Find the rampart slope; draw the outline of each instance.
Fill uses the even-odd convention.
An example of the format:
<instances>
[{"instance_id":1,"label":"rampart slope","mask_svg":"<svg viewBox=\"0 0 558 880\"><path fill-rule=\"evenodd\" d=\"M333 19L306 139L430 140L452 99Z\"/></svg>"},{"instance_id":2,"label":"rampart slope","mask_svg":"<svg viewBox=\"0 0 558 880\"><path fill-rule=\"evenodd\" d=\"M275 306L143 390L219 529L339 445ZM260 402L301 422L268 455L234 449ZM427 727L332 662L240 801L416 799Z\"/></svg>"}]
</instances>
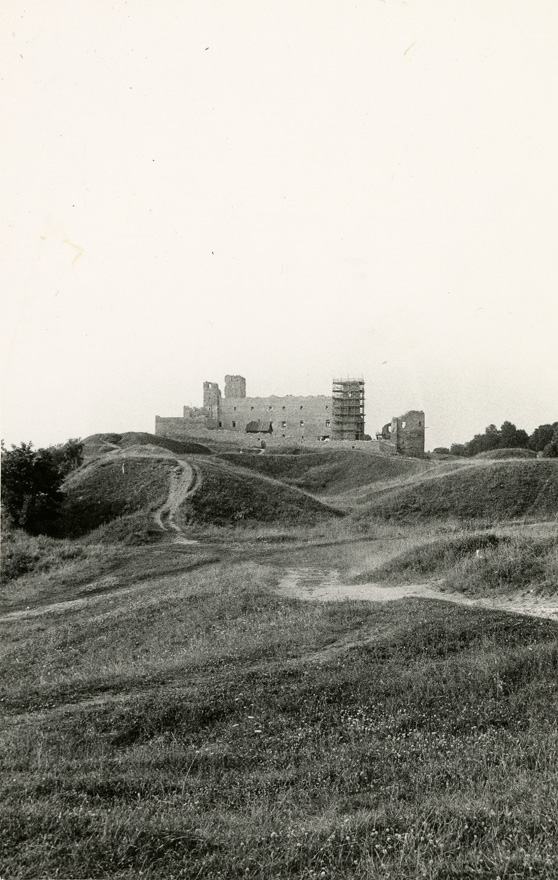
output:
<instances>
[{"instance_id":1,"label":"rampart slope","mask_svg":"<svg viewBox=\"0 0 558 880\"><path fill-rule=\"evenodd\" d=\"M549 518L558 517L558 459L515 459L500 461L481 460L448 472L427 474L402 486L393 486L377 494L370 492L368 502L362 509L361 516L388 519L438 519L452 517L467 519L513 519L522 517Z\"/></svg>"}]
</instances>

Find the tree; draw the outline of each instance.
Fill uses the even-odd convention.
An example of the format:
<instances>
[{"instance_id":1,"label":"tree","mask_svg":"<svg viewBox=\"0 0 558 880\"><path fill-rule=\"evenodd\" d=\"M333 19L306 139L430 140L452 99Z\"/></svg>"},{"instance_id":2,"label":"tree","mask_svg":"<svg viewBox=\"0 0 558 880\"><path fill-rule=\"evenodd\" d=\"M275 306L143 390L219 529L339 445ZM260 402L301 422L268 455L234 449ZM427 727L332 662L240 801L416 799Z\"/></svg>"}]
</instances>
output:
<instances>
[{"instance_id":1,"label":"tree","mask_svg":"<svg viewBox=\"0 0 558 880\"><path fill-rule=\"evenodd\" d=\"M1 448L2 505L6 516L14 527L23 529L33 534L47 533L52 531L62 498L61 486L66 475L82 461L82 443L78 440L72 440L58 447L34 450L31 442L13 446L8 451L2 441Z\"/></svg>"},{"instance_id":2,"label":"tree","mask_svg":"<svg viewBox=\"0 0 558 880\"><path fill-rule=\"evenodd\" d=\"M466 444L459 444L453 443L449 450L451 455L461 456L465 456L467 454L466 449Z\"/></svg>"},{"instance_id":3,"label":"tree","mask_svg":"<svg viewBox=\"0 0 558 880\"><path fill-rule=\"evenodd\" d=\"M499 437L499 444L500 448L527 448L529 438L526 431L522 429L517 429L515 425L509 421L505 421L500 428Z\"/></svg>"},{"instance_id":4,"label":"tree","mask_svg":"<svg viewBox=\"0 0 558 880\"><path fill-rule=\"evenodd\" d=\"M546 444L543 450L543 456L546 458L558 458L558 422L554 431L553 436L549 443Z\"/></svg>"},{"instance_id":5,"label":"tree","mask_svg":"<svg viewBox=\"0 0 558 880\"><path fill-rule=\"evenodd\" d=\"M466 452L464 453L468 456L473 456L483 452L489 451L498 448L500 444L500 434L495 425L492 424L486 427L484 434L478 434L474 436L472 440L465 444Z\"/></svg>"},{"instance_id":6,"label":"tree","mask_svg":"<svg viewBox=\"0 0 558 880\"><path fill-rule=\"evenodd\" d=\"M81 465L83 461L83 442L75 437L74 439L69 439L66 443L49 448L53 455L55 461L63 477Z\"/></svg>"},{"instance_id":7,"label":"tree","mask_svg":"<svg viewBox=\"0 0 558 880\"><path fill-rule=\"evenodd\" d=\"M530 436L528 442L528 447L536 452L542 452L548 444L552 442L553 436L556 429L558 429L558 422L551 424L543 424L537 427Z\"/></svg>"}]
</instances>

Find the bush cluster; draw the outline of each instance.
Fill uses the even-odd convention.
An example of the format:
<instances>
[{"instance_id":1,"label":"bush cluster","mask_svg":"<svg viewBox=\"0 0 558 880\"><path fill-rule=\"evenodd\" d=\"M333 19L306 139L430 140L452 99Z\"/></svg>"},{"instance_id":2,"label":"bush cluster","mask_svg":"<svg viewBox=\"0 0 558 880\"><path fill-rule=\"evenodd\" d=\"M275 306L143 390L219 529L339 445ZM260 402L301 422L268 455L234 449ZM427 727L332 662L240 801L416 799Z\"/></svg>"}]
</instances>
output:
<instances>
[{"instance_id":1,"label":"bush cluster","mask_svg":"<svg viewBox=\"0 0 558 880\"><path fill-rule=\"evenodd\" d=\"M52 532L62 499L61 486L67 475L81 464L83 459L83 443L77 439L70 439L64 444L47 448L34 449L32 443L22 443L18 446L13 445L9 451L2 442L1 448L2 506L4 515L13 527L23 529L31 534L48 534Z\"/></svg>"}]
</instances>

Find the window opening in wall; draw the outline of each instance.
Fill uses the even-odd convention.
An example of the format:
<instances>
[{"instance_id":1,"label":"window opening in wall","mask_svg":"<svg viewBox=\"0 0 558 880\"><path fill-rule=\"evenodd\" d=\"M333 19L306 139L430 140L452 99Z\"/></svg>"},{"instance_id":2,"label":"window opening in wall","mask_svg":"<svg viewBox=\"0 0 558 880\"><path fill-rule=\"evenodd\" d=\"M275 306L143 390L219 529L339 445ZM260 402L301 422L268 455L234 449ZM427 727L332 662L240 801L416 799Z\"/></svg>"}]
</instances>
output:
<instances>
[{"instance_id":1,"label":"window opening in wall","mask_svg":"<svg viewBox=\"0 0 558 880\"><path fill-rule=\"evenodd\" d=\"M422 421L420 419L418 423L419 427L423 426L422 425Z\"/></svg>"},{"instance_id":2,"label":"window opening in wall","mask_svg":"<svg viewBox=\"0 0 558 880\"><path fill-rule=\"evenodd\" d=\"M300 426L303 426L304 424L304 420L300 420Z\"/></svg>"},{"instance_id":3,"label":"window opening in wall","mask_svg":"<svg viewBox=\"0 0 558 880\"><path fill-rule=\"evenodd\" d=\"M254 406L251 406L251 410L254 410Z\"/></svg>"},{"instance_id":4,"label":"window opening in wall","mask_svg":"<svg viewBox=\"0 0 558 880\"><path fill-rule=\"evenodd\" d=\"M232 421L232 427L235 428L236 426L236 421Z\"/></svg>"},{"instance_id":5,"label":"window opening in wall","mask_svg":"<svg viewBox=\"0 0 558 880\"><path fill-rule=\"evenodd\" d=\"M304 409L303 408L303 405L300 405L300 410Z\"/></svg>"},{"instance_id":6,"label":"window opening in wall","mask_svg":"<svg viewBox=\"0 0 558 880\"><path fill-rule=\"evenodd\" d=\"M330 425L330 420L328 419L326 419L325 424L328 428Z\"/></svg>"},{"instance_id":7,"label":"window opening in wall","mask_svg":"<svg viewBox=\"0 0 558 880\"><path fill-rule=\"evenodd\" d=\"M218 427L221 428L222 428L222 423L220 420L218 423Z\"/></svg>"},{"instance_id":8,"label":"window opening in wall","mask_svg":"<svg viewBox=\"0 0 558 880\"><path fill-rule=\"evenodd\" d=\"M286 421L282 421L281 425L284 429L285 428L287 427L287 423Z\"/></svg>"},{"instance_id":9,"label":"window opening in wall","mask_svg":"<svg viewBox=\"0 0 558 880\"><path fill-rule=\"evenodd\" d=\"M268 408L270 411L273 410L273 406L271 404Z\"/></svg>"},{"instance_id":10,"label":"window opening in wall","mask_svg":"<svg viewBox=\"0 0 558 880\"><path fill-rule=\"evenodd\" d=\"M282 406L282 410L285 410L287 408L284 406Z\"/></svg>"},{"instance_id":11,"label":"window opening in wall","mask_svg":"<svg viewBox=\"0 0 558 880\"><path fill-rule=\"evenodd\" d=\"M233 410L236 411L237 409L236 405L235 407L234 405Z\"/></svg>"}]
</instances>

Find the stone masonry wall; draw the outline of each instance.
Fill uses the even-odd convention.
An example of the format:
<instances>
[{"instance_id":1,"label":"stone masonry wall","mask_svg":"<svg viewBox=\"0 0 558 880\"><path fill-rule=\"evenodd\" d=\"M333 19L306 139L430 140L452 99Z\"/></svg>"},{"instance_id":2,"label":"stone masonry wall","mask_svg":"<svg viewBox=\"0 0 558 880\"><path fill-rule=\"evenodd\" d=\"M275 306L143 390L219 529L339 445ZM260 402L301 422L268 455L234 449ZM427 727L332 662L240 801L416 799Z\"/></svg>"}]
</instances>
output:
<instances>
[{"instance_id":1,"label":"stone masonry wall","mask_svg":"<svg viewBox=\"0 0 558 880\"><path fill-rule=\"evenodd\" d=\"M333 449L356 450L379 455L397 455L394 444L376 440L366 441L319 441L315 439L294 440L293 438L285 438L272 434L248 434L240 431L223 429L218 431L194 425L189 425L183 418L170 418L156 416L155 434L179 440L195 440L201 443L209 444L216 441L233 443L237 449L256 450L261 448L261 440L265 442L267 451L283 448L289 445L289 440L309 451Z\"/></svg>"},{"instance_id":2,"label":"stone masonry wall","mask_svg":"<svg viewBox=\"0 0 558 880\"><path fill-rule=\"evenodd\" d=\"M244 377L237 375L225 375L225 398L246 398L246 380Z\"/></svg>"},{"instance_id":3,"label":"stone masonry wall","mask_svg":"<svg viewBox=\"0 0 558 880\"><path fill-rule=\"evenodd\" d=\"M403 454L413 456L423 456L425 448L425 415L423 411L409 411L402 416L392 419L391 430L391 437L396 447L397 451Z\"/></svg>"},{"instance_id":4,"label":"stone masonry wall","mask_svg":"<svg viewBox=\"0 0 558 880\"><path fill-rule=\"evenodd\" d=\"M317 439L330 434L331 411L331 398L325 395L312 397L288 395L284 397L273 396L267 397L225 398L220 403L219 427L226 430L245 432L248 423L257 420L267 424L271 423L274 437L302 440L307 439Z\"/></svg>"},{"instance_id":5,"label":"stone masonry wall","mask_svg":"<svg viewBox=\"0 0 558 880\"><path fill-rule=\"evenodd\" d=\"M224 440L226 431L238 436L246 434L246 428L249 423L259 424L266 431L271 424L272 430L265 438L285 444L290 440L300 442L323 442L322 438L330 438L332 434L332 397L328 395L308 396L293 395L262 397L246 397L246 382L243 376L227 375L225 379L225 394L223 398L218 384L214 382L203 382L203 407L184 407L183 419L156 417L156 433L177 438L194 435L194 431L218 430ZM372 441L352 441L349 436L344 442L350 444L358 442L367 444ZM389 437L390 443L383 445L390 448L393 438Z\"/></svg>"}]
</instances>

